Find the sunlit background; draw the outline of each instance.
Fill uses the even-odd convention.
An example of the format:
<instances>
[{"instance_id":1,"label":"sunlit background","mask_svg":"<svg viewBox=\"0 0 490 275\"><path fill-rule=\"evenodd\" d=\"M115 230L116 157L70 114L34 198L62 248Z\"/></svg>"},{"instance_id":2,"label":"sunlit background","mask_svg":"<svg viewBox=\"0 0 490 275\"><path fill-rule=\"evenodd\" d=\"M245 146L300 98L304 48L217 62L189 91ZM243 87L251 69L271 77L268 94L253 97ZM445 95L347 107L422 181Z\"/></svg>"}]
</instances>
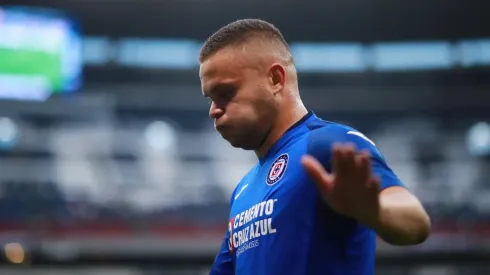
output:
<instances>
[{"instance_id":1,"label":"sunlit background","mask_svg":"<svg viewBox=\"0 0 490 275\"><path fill-rule=\"evenodd\" d=\"M243 18L259 18L267 20L279 27L290 44L299 73L301 93L306 105L322 118L354 126L375 141L396 173L421 199L431 214L434 226L431 238L422 247L396 248L379 242L377 274L385 275L490 275L490 3L434 0L418 1L344 1L276 0L260 1L185 0L179 1L151 0L16 0L0 8L0 219L1 275L34 274L108 275L207 274L225 231L230 195L236 183L256 161L255 154L233 148L216 133L208 116L207 103L200 93L197 58L203 41L224 24Z\"/></svg>"}]
</instances>

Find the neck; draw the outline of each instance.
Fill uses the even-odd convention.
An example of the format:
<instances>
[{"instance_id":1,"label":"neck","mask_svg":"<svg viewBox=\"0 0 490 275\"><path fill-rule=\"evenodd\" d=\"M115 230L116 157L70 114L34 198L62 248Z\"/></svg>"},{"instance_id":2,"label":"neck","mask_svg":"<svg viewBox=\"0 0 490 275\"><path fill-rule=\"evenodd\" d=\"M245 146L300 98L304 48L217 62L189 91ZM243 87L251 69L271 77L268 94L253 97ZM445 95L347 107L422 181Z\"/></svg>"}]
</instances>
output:
<instances>
[{"instance_id":1,"label":"neck","mask_svg":"<svg viewBox=\"0 0 490 275\"><path fill-rule=\"evenodd\" d=\"M304 105L300 102L293 106L286 108L282 108L279 115L277 120L262 146L258 149L254 151L258 157L262 157L266 155L270 148L284 135L287 130L297 122L303 118L308 112Z\"/></svg>"}]
</instances>

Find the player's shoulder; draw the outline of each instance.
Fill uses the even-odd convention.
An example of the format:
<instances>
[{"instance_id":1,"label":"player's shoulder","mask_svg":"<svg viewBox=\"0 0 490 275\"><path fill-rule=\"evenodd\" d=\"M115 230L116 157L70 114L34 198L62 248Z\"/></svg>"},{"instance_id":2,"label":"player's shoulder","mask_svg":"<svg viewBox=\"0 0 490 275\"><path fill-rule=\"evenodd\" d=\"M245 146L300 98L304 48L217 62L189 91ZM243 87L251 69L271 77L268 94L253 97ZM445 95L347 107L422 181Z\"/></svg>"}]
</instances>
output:
<instances>
[{"instance_id":1,"label":"player's shoulder","mask_svg":"<svg viewBox=\"0 0 490 275\"><path fill-rule=\"evenodd\" d=\"M374 142L368 138L360 131L350 126L343 124L335 122L318 119L307 125L310 129L309 138L309 143L331 144L335 142L355 142L359 137L365 141L374 145Z\"/></svg>"},{"instance_id":2,"label":"player's shoulder","mask_svg":"<svg viewBox=\"0 0 490 275\"><path fill-rule=\"evenodd\" d=\"M309 126L310 131L308 135L307 148L307 153L314 156L322 162L327 163L330 161L331 157L330 155L332 146L335 142L344 143L350 142L355 144L358 148L369 149L375 146L374 142L366 136L360 131L350 126L335 122L318 119L307 125Z\"/></svg>"}]
</instances>

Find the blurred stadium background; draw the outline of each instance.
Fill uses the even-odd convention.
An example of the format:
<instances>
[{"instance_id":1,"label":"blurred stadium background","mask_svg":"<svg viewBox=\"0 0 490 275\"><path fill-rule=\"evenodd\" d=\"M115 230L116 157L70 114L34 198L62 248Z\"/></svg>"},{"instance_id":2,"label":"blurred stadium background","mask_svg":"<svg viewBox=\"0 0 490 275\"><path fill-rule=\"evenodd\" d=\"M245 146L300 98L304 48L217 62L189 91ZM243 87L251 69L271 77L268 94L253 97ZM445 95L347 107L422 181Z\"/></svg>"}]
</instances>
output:
<instances>
[{"instance_id":1,"label":"blurred stadium background","mask_svg":"<svg viewBox=\"0 0 490 275\"><path fill-rule=\"evenodd\" d=\"M424 245L413 248L394 248L380 242L377 274L398 275L467 275L490 274L490 16L490 2L472 2L433 0L404 2L382 1L323 1L297 0L239 1L59 0L32 1L18 0L3 3L0 11L0 274L77 274L106 275L207 274L224 232L230 194L236 183L255 161L253 153L233 149L215 133L207 113L207 104L200 94L197 58L200 46L206 37L223 25L237 19L251 17L269 20L281 29L291 45L300 75L301 91L307 106L323 118L349 124L361 130L377 143L393 168L409 187L421 198L433 217L433 235Z\"/></svg>"}]
</instances>

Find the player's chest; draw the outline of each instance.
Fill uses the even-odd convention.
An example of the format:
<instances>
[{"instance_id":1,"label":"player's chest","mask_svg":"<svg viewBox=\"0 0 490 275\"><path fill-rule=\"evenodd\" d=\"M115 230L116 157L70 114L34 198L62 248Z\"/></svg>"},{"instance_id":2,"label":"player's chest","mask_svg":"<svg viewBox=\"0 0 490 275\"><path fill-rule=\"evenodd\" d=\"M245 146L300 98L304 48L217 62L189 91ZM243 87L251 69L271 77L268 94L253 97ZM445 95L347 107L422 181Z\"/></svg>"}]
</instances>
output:
<instances>
[{"instance_id":1,"label":"player's chest","mask_svg":"<svg viewBox=\"0 0 490 275\"><path fill-rule=\"evenodd\" d=\"M298 158L287 154L280 154L271 162L264 165L256 172L254 176L249 178L241 184L235 193L233 202L230 213L230 221L233 221L233 228L238 229L246 226L250 224L255 224L261 227L268 226L261 230L274 231L273 224L283 215L289 212L298 210L295 206L301 199L302 190L308 180Z\"/></svg>"}]
</instances>

